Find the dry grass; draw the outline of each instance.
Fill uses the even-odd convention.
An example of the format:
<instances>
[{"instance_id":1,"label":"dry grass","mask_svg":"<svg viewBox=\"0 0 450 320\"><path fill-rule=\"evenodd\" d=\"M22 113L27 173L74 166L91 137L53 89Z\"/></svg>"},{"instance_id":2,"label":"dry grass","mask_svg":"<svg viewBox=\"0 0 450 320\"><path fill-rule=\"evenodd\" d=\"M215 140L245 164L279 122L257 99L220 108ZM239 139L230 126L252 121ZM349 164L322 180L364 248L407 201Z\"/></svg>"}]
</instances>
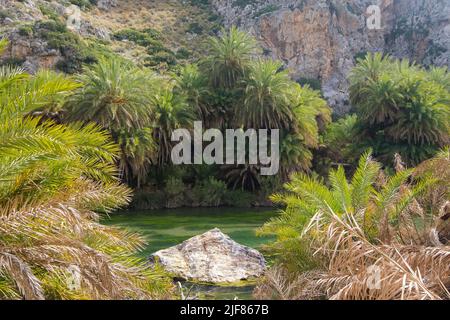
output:
<instances>
[{"instance_id":1,"label":"dry grass","mask_svg":"<svg viewBox=\"0 0 450 320\"><path fill-rule=\"evenodd\" d=\"M450 247L443 245L436 246L404 245L399 243L391 244L374 244L368 241L361 228L354 217L349 216L342 218L335 215L331 224L325 229L327 242L323 243L318 242L315 255L329 261L327 270L317 270L313 272L296 275L289 274L280 267L273 269L266 275L265 279L255 290L256 297L262 299L303 299L326 298L334 300L433 300L450 299ZM314 233L322 232L315 228Z\"/></svg>"},{"instance_id":2,"label":"dry grass","mask_svg":"<svg viewBox=\"0 0 450 320\"><path fill-rule=\"evenodd\" d=\"M83 14L85 19L89 21L95 26L102 27L112 31L128 28L134 28L138 30L149 28L153 28L163 33L165 39L165 43L169 48L174 49L181 47L185 47L191 50L195 51L199 50L199 45L205 38L205 34L192 39L187 36L187 28L190 23L198 23L203 26L206 32L210 31L212 23L207 20L212 14L207 10L196 6L190 5L188 1L172 0L165 1L161 0L150 1L142 0L119 0L117 6L105 11L96 8ZM121 44L115 44L117 47Z\"/></svg>"}]
</instances>

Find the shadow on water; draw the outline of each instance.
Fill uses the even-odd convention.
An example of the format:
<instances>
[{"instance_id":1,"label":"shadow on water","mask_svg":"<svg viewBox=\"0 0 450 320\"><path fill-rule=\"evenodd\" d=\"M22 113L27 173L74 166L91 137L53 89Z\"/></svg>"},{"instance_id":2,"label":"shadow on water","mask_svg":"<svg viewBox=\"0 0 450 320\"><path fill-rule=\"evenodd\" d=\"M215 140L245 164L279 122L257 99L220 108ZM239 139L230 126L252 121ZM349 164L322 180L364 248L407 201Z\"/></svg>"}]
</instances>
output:
<instances>
[{"instance_id":1,"label":"shadow on water","mask_svg":"<svg viewBox=\"0 0 450 320\"><path fill-rule=\"evenodd\" d=\"M267 237L257 237L255 231L272 217L276 215L276 210L272 209L206 208L186 208L182 209L147 211L134 211L117 213L101 222L107 225L114 225L126 227L143 235L148 242L148 246L139 254L143 257L147 257L156 251L176 245L194 236L205 232L214 228L218 228L238 243L257 249L272 239ZM191 295L198 295L205 299L233 299L237 297L241 299L251 299L252 286L244 287L223 287L203 285L194 285L191 290ZM190 288L191 284L185 282L184 286Z\"/></svg>"}]
</instances>

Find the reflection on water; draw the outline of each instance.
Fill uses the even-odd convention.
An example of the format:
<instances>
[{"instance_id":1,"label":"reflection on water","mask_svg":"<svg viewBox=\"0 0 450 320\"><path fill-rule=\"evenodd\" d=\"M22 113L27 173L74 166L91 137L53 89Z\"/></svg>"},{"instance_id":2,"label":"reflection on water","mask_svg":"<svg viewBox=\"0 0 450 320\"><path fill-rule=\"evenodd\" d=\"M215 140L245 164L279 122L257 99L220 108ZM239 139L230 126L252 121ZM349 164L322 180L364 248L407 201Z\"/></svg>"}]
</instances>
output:
<instances>
[{"instance_id":1,"label":"reflection on water","mask_svg":"<svg viewBox=\"0 0 450 320\"><path fill-rule=\"evenodd\" d=\"M130 212L115 214L103 221L104 224L123 226L140 233L147 239L148 245L140 255L147 258L153 252L176 245L193 236L203 233L216 227L229 236L238 243L258 249L271 238L256 237L255 230L276 214L276 210L260 209L214 208L184 209ZM223 287L200 285L192 285L186 282L183 286L191 290L190 296L197 295L204 299L233 299L237 297L241 299L250 299L253 286L243 287Z\"/></svg>"}]
</instances>

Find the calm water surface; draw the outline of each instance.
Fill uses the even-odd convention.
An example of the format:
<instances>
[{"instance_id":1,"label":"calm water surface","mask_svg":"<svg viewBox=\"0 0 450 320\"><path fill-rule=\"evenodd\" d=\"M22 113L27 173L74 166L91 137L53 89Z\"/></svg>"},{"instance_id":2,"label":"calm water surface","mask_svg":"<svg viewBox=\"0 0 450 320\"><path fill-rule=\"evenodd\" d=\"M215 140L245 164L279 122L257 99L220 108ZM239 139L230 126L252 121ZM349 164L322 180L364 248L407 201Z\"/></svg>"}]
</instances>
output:
<instances>
[{"instance_id":1,"label":"calm water surface","mask_svg":"<svg viewBox=\"0 0 450 320\"><path fill-rule=\"evenodd\" d=\"M270 238L256 236L255 231L272 217L276 215L276 210L270 209L248 209L226 208L192 208L186 209L129 212L115 214L103 221L104 224L122 226L138 232L146 238L148 245L140 255L147 257L153 252L176 245L193 236L203 233L216 227L239 243L257 249L272 239ZM201 294L204 298L215 299L232 299L236 296L241 299L250 299L253 287L222 287L193 285L192 292ZM192 284L184 284L189 288Z\"/></svg>"}]
</instances>

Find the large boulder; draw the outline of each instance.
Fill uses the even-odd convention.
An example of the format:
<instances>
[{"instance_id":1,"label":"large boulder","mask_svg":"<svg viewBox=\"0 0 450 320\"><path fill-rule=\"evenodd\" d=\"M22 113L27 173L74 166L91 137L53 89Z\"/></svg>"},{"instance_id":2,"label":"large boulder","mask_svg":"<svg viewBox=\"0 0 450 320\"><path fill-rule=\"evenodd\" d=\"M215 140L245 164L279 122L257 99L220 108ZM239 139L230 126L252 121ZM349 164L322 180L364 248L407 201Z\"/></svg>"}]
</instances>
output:
<instances>
[{"instance_id":1,"label":"large boulder","mask_svg":"<svg viewBox=\"0 0 450 320\"><path fill-rule=\"evenodd\" d=\"M259 277L263 274L266 268L265 260L261 253L254 249L239 244L216 228L205 233L191 238L176 246L156 252L152 255L152 259L156 260L170 273L177 277L187 280L211 283L234 283L243 280L247 280Z\"/></svg>"}]
</instances>

